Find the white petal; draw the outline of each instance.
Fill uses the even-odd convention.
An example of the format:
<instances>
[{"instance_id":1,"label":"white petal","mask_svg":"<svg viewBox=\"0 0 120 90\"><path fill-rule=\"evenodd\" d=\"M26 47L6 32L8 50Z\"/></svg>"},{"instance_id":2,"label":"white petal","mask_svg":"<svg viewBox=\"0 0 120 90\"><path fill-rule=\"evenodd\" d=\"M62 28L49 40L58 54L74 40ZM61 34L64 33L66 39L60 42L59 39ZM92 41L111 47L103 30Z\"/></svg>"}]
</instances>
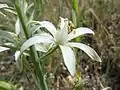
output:
<instances>
[{"instance_id":1,"label":"white petal","mask_svg":"<svg viewBox=\"0 0 120 90\"><path fill-rule=\"evenodd\" d=\"M56 28L55 27L51 22L47 21L41 21L40 24L41 26L46 28L54 37L56 33Z\"/></svg>"},{"instance_id":2,"label":"white petal","mask_svg":"<svg viewBox=\"0 0 120 90\"><path fill-rule=\"evenodd\" d=\"M73 77L75 74L75 62L76 62L73 50L69 47L68 46L64 46L60 45L60 46L64 60L64 62L66 66L68 69L68 70Z\"/></svg>"},{"instance_id":3,"label":"white petal","mask_svg":"<svg viewBox=\"0 0 120 90\"><path fill-rule=\"evenodd\" d=\"M94 34L94 33L91 29L83 27L79 27L81 28L74 29L68 36L68 40L74 39L75 38L81 35L86 34Z\"/></svg>"},{"instance_id":4,"label":"white petal","mask_svg":"<svg viewBox=\"0 0 120 90\"><path fill-rule=\"evenodd\" d=\"M102 62L101 61L101 59L98 55L95 50L94 50L90 47L84 44L80 43L77 43L71 42L67 44L69 45L69 46L78 48L82 50L87 54L89 54L87 55L91 57L90 58L96 61Z\"/></svg>"},{"instance_id":5,"label":"white petal","mask_svg":"<svg viewBox=\"0 0 120 90\"><path fill-rule=\"evenodd\" d=\"M61 17L60 20L61 18L60 27L60 32L61 36L62 34L67 35L68 33L68 19L66 17L65 19Z\"/></svg>"},{"instance_id":6,"label":"white petal","mask_svg":"<svg viewBox=\"0 0 120 90\"><path fill-rule=\"evenodd\" d=\"M10 49L5 47L0 46L0 52L2 52Z\"/></svg>"},{"instance_id":7,"label":"white petal","mask_svg":"<svg viewBox=\"0 0 120 90\"><path fill-rule=\"evenodd\" d=\"M66 21L69 21L67 20L69 19L65 18L60 17L60 21L59 26L61 30L63 28Z\"/></svg>"},{"instance_id":8,"label":"white petal","mask_svg":"<svg viewBox=\"0 0 120 90\"><path fill-rule=\"evenodd\" d=\"M67 39L68 33L68 21L66 17L66 19L62 18L61 19L60 26L60 30L57 30L57 33L55 37L57 43L63 44L69 40Z\"/></svg>"},{"instance_id":9,"label":"white petal","mask_svg":"<svg viewBox=\"0 0 120 90\"><path fill-rule=\"evenodd\" d=\"M22 52L31 46L34 45L38 43L52 43L52 41L53 43L52 38L42 35L38 36L34 36L25 41L21 47L21 52Z\"/></svg>"},{"instance_id":10,"label":"white petal","mask_svg":"<svg viewBox=\"0 0 120 90\"><path fill-rule=\"evenodd\" d=\"M64 26L65 20L65 19L61 17L60 16L60 21L59 26L61 30Z\"/></svg>"}]
</instances>

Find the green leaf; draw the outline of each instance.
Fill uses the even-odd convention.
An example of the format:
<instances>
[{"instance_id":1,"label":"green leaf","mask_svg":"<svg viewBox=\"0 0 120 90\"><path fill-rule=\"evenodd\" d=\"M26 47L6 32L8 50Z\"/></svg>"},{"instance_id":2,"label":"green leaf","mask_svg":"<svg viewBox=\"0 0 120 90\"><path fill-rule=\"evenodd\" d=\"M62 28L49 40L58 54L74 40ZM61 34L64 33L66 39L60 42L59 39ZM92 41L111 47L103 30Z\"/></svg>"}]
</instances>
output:
<instances>
[{"instance_id":1,"label":"green leaf","mask_svg":"<svg viewBox=\"0 0 120 90\"><path fill-rule=\"evenodd\" d=\"M110 87L106 87L101 90L112 90L112 88Z\"/></svg>"},{"instance_id":2,"label":"green leaf","mask_svg":"<svg viewBox=\"0 0 120 90\"><path fill-rule=\"evenodd\" d=\"M35 11L33 11L30 16L29 19L28 23L32 21L34 18Z\"/></svg>"},{"instance_id":3,"label":"green leaf","mask_svg":"<svg viewBox=\"0 0 120 90\"><path fill-rule=\"evenodd\" d=\"M21 73L23 70L23 59L20 59L20 58L16 61L16 65L17 67L20 71Z\"/></svg>"},{"instance_id":4,"label":"green leaf","mask_svg":"<svg viewBox=\"0 0 120 90\"><path fill-rule=\"evenodd\" d=\"M15 30L17 35L19 35L22 29L19 18L18 18L15 25Z\"/></svg>"},{"instance_id":5,"label":"green leaf","mask_svg":"<svg viewBox=\"0 0 120 90\"><path fill-rule=\"evenodd\" d=\"M46 46L45 44L35 44L35 49L38 51L43 52L47 52L49 50Z\"/></svg>"},{"instance_id":6,"label":"green leaf","mask_svg":"<svg viewBox=\"0 0 120 90\"><path fill-rule=\"evenodd\" d=\"M12 7L11 7L4 9L4 10L12 14L17 15L15 11L14 11Z\"/></svg>"},{"instance_id":7,"label":"green leaf","mask_svg":"<svg viewBox=\"0 0 120 90\"><path fill-rule=\"evenodd\" d=\"M23 1L21 4L21 7L24 12L25 15L27 12L28 7L28 3L24 0Z\"/></svg>"},{"instance_id":8,"label":"green leaf","mask_svg":"<svg viewBox=\"0 0 120 90\"><path fill-rule=\"evenodd\" d=\"M5 17L7 16L4 14L4 13L0 12L0 17L1 15Z\"/></svg>"},{"instance_id":9,"label":"green leaf","mask_svg":"<svg viewBox=\"0 0 120 90\"><path fill-rule=\"evenodd\" d=\"M10 42L14 42L13 35L14 37L14 34L10 32L6 31L0 30L0 38L10 41Z\"/></svg>"},{"instance_id":10,"label":"green leaf","mask_svg":"<svg viewBox=\"0 0 120 90\"><path fill-rule=\"evenodd\" d=\"M15 15L16 15L16 11L15 13L14 8L11 7L6 4L0 4L0 10L4 10Z\"/></svg>"},{"instance_id":11,"label":"green leaf","mask_svg":"<svg viewBox=\"0 0 120 90\"><path fill-rule=\"evenodd\" d=\"M8 5L11 5L13 0L0 0L0 3L3 3L4 5L4 3Z\"/></svg>"},{"instance_id":12,"label":"green leaf","mask_svg":"<svg viewBox=\"0 0 120 90\"><path fill-rule=\"evenodd\" d=\"M15 54L15 60L17 61L20 55L20 51L16 51Z\"/></svg>"},{"instance_id":13,"label":"green leaf","mask_svg":"<svg viewBox=\"0 0 120 90\"><path fill-rule=\"evenodd\" d=\"M3 8L8 8L8 5L6 4L0 4L0 9Z\"/></svg>"},{"instance_id":14,"label":"green leaf","mask_svg":"<svg viewBox=\"0 0 120 90\"><path fill-rule=\"evenodd\" d=\"M0 52L2 52L10 49L5 47L0 46Z\"/></svg>"},{"instance_id":15,"label":"green leaf","mask_svg":"<svg viewBox=\"0 0 120 90\"><path fill-rule=\"evenodd\" d=\"M43 32L40 30L41 26L42 25L32 25L30 26L29 24L30 31L33 36L36 32Z\"/></svg>"},{"instance_id":16,"label":"green leaf","mask_svg":"<svg viewBox=\"0 0 120 90\"><path fill-rule=\"evenodd\" d=\"M75 12L78 13L78 4L77 0L72 0L72 7Z\"/></svg>"},{"instance_id":17,"label":"green leaf","mask_svg":"<svg viewBox=\"0 0 120 90\"><path fill-rule=\"evenodd\" d=\"M76 28L77 26L77 18L76 13L72 8L72 20L75 26Z\"/></svg>"},{"instance_id":18,"label":"green leaf","mask_svg":"<svg viewBox=\"0 0 120 90\"><path fill-rule=\"evenodd\" d=\"M16 90L15 86L14 86L11 84L4 81L0 81L0 90Z\"/></svg>"},{"instance_id":19,"label":"green leaf","mask_svg":"<svg viewBox=\"0 0 120 90\"><path fill-rule=\"evenodd\" d=\"M23 57L22 55L20 59L20 51L16 51L15 54L16 65L17 67L20 71L21 73L23 69Z\"/></svg>"},{"instance_id":20,"label":"green leaf","mask_svg":"<svg viewBox=\"0 0 120 90\"><path fill-rule=\"evenodd\" d=\"M36 44L39 43L52 43L53 42L52 39L54 39L45 35L40 35L38 36L34 36L25 41L21 47L21 52L22 52L31 46Z\"/></svg>"},{"instance_id":21,"label":"green leaf","mask_svg":"<svg viewBox=\"0 0 120 90\"><path fill-rule=\"evenodd\" d=\"M81 28L74 29L68 36L68 40L71 40L81 35L88 34L94 34L94 33L91 29L83 27L79 27Z\"/></svg>"},{"instance_id":22,"label":"green leaf","mask_svg":"<svg viewBox=\"0 0 120 90\"><path fill-rule=\"evenodd\" d=\"M68 69L68 70L72 76L74 76L76 71L75 68L76 70L75 66L75 62L76 62L73 50L69 47L68 46L64 46L60 45L60 49L61 49L64 60L64 62L66 66Z\"/></svg>"},{"instance_id":23,"label":"green leaf","mask_svg":"<svg viewBox=\"0 0 120 90\"><path fill-rule=\"evenodd\" d=\"M86 45L81 43L69 42L68 44L69 46L78 48L82 50L87 54L88 54L89 57L93 60L97 61L102 62L101 58L99 57L95 50L90 47Z\"/></svg>"}]
</instances>

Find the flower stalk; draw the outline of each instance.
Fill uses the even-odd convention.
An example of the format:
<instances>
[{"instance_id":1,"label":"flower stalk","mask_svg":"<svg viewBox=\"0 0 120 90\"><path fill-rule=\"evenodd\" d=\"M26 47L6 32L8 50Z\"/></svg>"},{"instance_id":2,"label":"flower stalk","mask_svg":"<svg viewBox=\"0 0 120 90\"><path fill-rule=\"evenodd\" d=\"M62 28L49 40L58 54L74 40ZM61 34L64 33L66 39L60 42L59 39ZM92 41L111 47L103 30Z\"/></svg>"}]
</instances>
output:
<instances>
[{"instance_id":1,"label":"flower stalk","mask_svg":"<svg viewBox=\"0 0 120 90\"><path fill-rule=\"evenodd\" d=\"M40 56L40 60L42 60L46 57L52 54L59 46L57 46L55 47L48 52L44 55L41 57Z\"/></svg>"},{"instance_id":2,"label":"flower stalk","mask_svg":"<svg viewBox=\"0 0 120 90\"><path fill-rule=\"evenodd\" d=\"M32 46L31 45L30 50L31 59L34 65L35 69L35 77L37 81L39 84L36 84L41 86L36 86L40 88L37 90L48 90L48 87L46 81L44 77L43 68L40 62L38 62L38 55L36 51L34 46ZM19 5L18 4L20 3L16 3L15 5L16 11L20 20L23 30L24 33L27 40L28 39L30 38L29 32L26 25L23 15L22 11L21 10Z\"/></svg>"}]
</instances>

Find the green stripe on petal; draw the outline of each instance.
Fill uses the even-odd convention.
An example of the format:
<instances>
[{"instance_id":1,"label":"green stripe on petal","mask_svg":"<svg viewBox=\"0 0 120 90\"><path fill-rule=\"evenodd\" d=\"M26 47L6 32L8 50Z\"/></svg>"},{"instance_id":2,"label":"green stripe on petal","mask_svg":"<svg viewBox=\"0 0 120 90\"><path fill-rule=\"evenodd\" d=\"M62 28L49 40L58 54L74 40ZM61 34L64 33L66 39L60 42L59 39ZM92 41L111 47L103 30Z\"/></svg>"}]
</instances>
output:
<instances>
[{"instance_id":1,"label":"green stripe on petal","mask_svg":"<svg viewBox=\"0 0 120 90\"><path fill-rule=\"evenodd\" d=\"M64 61L65 64L68 70L72 76L74 76L76 71L75 68L75 62L76 62L73 50L68 46L64 46L60 45L60 49L61 49Z\"/></svg>"},{"instance_id":2,"label":"green stripe on petal","mask_svg":"<svg viewBox=\"0 0 120 90\"><path fill-rule=\"evenodd\" d=\"M87 54L88 54L89 57L93 60L97 61L102 62L100 57L98 55L95 50L94 50L90 47L84 44L80 43L71 42L67 44L69 45L69 46L78 48L82 50Z\"/></svg>"}]
</instances>

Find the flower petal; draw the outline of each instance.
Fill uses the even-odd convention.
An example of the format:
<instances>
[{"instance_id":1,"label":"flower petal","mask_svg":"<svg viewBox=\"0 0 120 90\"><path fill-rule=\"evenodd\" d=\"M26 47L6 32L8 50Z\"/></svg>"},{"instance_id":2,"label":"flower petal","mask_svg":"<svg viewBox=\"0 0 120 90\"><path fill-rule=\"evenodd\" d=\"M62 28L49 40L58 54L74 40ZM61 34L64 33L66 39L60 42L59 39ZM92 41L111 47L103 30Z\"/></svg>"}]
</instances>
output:
<instances>
[{"instance_id":1,"label":"flower petal","mask_svg":"<svg viewBox=\"0 0 120 90\"><path fill-rule=\"evenodd\" d=\"M56 28L55 27L51 22L47 21L41 21L39 24L43 27L45 27L54 37L56 33Z\"/></svg>"},{"instance_id":2,"label":"flower petal","mask_svg":"<svg viewBox=\"0 0 120 90\"><path fill-rule=\"evenodd\" d=\"M68 36L68 40L71 40L81 35L86 34L94 34L94 33L91 29L83 27L79 27L81 28L74 29Z\"/></svg>"},{"instance_id":3,"label":"flower petal","mask_svg":"<svg viewBox=\"0 0 120 90\"><path fill-rule=\"evenodd\" d=\"M69 19L65 18L60 17L60 21L59 25L60 29L60 33L63 34L67 35L68 33L68 20Z\"/></svg>"},{"instance_id":4,"label":"flower petal","mask_svg":"<svg viewBox=\"0 0 120 90\"><path fill-rule=\"evenodd\" d=\"M64 46L60 45L60 49L61 49L64 60L64 62L66 66L68 69L68 70L73 77L75 74L75 62L76 62L73 50L69 47L68 46Z\"/></svg>"},{"instance_id":5,"label":"flower petal","mask_svg":"<svg viewBox=\"0 0 120 90\"><path fill-rule=\"evenodd\" d=\"M61 17L61 21L59 27L60 25L60 30L57 31L55 38L57 43L63 44L69 40L67 39L68 33L68 19L67 18L65 19Z\"/></svg>"},{"instance_id":6,"label":"flower petal","mask_svg":"<svg viewBox=\"0 0 120 90\"><path fill-rule=\"evenodd\" d=\"M31 46L36 44L39 43L52 43L53 41L51 40L53 39L44 35L40 35L38 36L34 36L25 41L21 47L21 52L22 52Z\"/></svg>"},{"instance_id":7,"label":"flower petal","mask_svg":"<svg viewBox=\"0 0 120 90\"><path fill-rule=\"evenodd\" d=\"M91 57L90 58L97 61L102 62L100 57L98 55L95 50L94 50L90 47L84 44L80 43L71 42L67 44L69 45L69 46L78 48L82 50L86 53L89 54L87 55Z\"/></svg>"}]
</instances>

